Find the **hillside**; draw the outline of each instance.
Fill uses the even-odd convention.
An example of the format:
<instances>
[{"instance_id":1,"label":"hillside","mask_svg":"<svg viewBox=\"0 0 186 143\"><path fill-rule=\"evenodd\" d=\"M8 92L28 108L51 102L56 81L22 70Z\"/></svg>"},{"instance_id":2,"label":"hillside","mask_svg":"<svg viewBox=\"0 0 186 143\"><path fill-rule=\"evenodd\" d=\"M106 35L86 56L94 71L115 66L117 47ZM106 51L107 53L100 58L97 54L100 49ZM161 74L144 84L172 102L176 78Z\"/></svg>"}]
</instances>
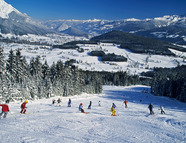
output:
<instances>
[{"instance_id":1,"label":"hillside","mask_svg":"<svg viewBox=\"0 0 186 143\"><path fill-rule=\"evenodd\" d=\"M63 31L59 31L62 33L67 34L73 36L77 36L88 37L88 34L78 29L71 27Z\"/></svg>"},{"instance_id":2,"label":"hillside","mask_svg":"<svg viewBox=\"0 0 186 143\"><path fill-rule=\"evenodd\" d=\"M6 119L0 119L0 127L5 130L0 130L1 143L13 142L16 143L54 143L58 142L73 143L88 143L94 142L99 143L103 142L114 143L148 142L155 143L159 142L170 143L182 143L185 141L186 119L185 120L186 112L186 105L184 103L164 97L156 97L143 91L150 91L149 87L143 86L120 87L108 86L103 86L103 93L98 95L94 94L95 95L84 94L71 97L61 97L62 101L61 106L52 105L52 99L58 99L58 97L52 97L48 99L44 99L32 101L29 100L27 106L27 114L19 114L21 102L10 103L10 112ZM110 110L112 103L116 103L116 114L120 116L112 117ZM83 103L84 110L91 113L88 114L83 114L79 112L78 107L80 103ZM155 115L149 115L148 106L151 102L153 104ZM165 109L166 114L162 115L158 109L161 104ZM123 102L126 98L129 103L127 109L124 107ZM72 107L67 107L67 103L69 98L72 100ZM92 101L92 109L87 109L90 101ZM101 101L101 107L98 106L98 101Z\"/></svg>"},{"instance_id":3,"label":"hillside","mask_svg":"<svg viewBox=\"0 0 186 143\"><path fill-rule=\"evenodd\" d=\"M178 23L178 25L172 26L172 25L165 27L156 28L149 30L136 32L135 34L145 37L153 38L156 39L165 41L178 44L182 45L186 45L186 40L182 40L185 39L186 32L186 28L182 26L181 27Z\"/></svg>"},{"instance_id":4,"label":"hillside","mask_svg":"<svg viewBox=\"0 0 186 143\"><path fill-rule=\"evenodd\" d=\"M102 42L107 42L121 44L121 48L126 49L128 49L132 51L132 52L139 53L146 53L162 55L175 55L168 49L171 48L176 49L180 47L176 46L175 46L169 43L167 43L153 39L143 37L139 36L129 33L118 31L113 31L97 36L91 39L91 41Z\"/></svg>"}]
</instances>

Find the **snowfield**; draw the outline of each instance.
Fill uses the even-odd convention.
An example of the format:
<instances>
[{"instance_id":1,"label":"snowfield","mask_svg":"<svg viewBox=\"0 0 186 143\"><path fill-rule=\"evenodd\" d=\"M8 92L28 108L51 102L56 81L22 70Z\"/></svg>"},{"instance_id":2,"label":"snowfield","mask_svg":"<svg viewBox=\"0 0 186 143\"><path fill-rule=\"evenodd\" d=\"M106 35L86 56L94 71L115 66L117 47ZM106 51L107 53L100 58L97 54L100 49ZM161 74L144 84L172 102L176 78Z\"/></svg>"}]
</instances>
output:
<instances>
[{"instance_id":1,"label":"snowfield","mask_svg":"<svg viewBox=\"0 0 186 143\"><path fill-rule=\"evenodd\" d=\"M84 94L71 97L61 97L62 101L62 106L57 106L52 104L52 99L58 99L58 97L53 97L49 99L43 99L31 101L27 104L27 114L19 114L21 102L14 102L9 104L11 113L9 113L6 119L0 119L0 142L3 143L74 143L139 143L186 143L186 104L166 97L157 97L143 91L150 91L150 87L138 85L140 86L121 87L109 86L103 86L103 94L95 95ZM111 116L110 108L113 102L116 104L116 114L120 116ZM85 112L86 110L90 114L84 114L79 112L78 107L80 103L83 103ZM149 115L148 106L151 102L153 104L155 115ZM165 109L165 115L161 115L158 109L161 104ZM72 98L72 107L67 107L68 98ZM128 99L128 109L124 108L123 101ZM87 109L90 101L92 101L92 109ZM101 102L101 107L98 106L99 99Z\"/></svg>"},{"instance_id":2,"label":"snowfield","mask_svg":"<svg viewBox=\"0 0 186 143\"><path fill-rule=\"evenodd\" d=\"M114 44L110 43L88 44L79 44L77 45L85 51L81 53L74 49L54 49L50 46L33 45L19 44L14 43L10 44L1 43L1 47L3 48L5 55L6 59L8 57L10 49L11 49L16 53L17 48L21 49L21 54L27 58L28 64L32 58L37 57L39 56L42 63L46 60L50 66L51 65L56 62L60 60L64 61L65 62L71 59L75 59L77 63L74 64L80 68L80 69L94 71L108 71L110 72L125 71L129 74L139 74L144 71L146 72L147 71L151 70L155 67L163 67L171 68L175 67L179 65L184 65L186 64L185 60L186 54L185 52L181 52L174 50L170 50L178 56L176 57L158 55L138 54L137 54L125 49L121 49L119 45ZM112 53L126 57L129 60L126 62L102 62L99 57L95 56L91 56L88 54L92 51L96 51L95 50L99 51L103 51L107 54ZM69 38L71 37L65 37L68 39L65 39L71 41L73 40Z\"/></svg>"}]
</instances>

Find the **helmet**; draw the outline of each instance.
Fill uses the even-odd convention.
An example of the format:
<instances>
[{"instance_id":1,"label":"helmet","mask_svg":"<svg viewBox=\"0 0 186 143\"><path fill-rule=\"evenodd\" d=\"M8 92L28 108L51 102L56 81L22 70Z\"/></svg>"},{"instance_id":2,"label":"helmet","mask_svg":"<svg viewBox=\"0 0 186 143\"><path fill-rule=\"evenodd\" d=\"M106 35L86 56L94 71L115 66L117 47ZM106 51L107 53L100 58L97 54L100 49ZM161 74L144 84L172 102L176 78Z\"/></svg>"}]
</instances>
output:
<instances>
[{"instance_id":1,"label":"helmet","mask_svg":"<svg viewBox=\"0 0 186 143\"><path fill-rule=\"evenodd\" d=\"M25 103L28 103L28 100L25 100Z\"/></svg>"},{"instance_id":2,"label":"helmet","mask_svg":"<svg viewBox=\"0 0 186 143\"><path fill-rule=\"evenodd\" d=\"M80 105L83 105L83 103L80 103Z\"/></svg>"}]
</instances>

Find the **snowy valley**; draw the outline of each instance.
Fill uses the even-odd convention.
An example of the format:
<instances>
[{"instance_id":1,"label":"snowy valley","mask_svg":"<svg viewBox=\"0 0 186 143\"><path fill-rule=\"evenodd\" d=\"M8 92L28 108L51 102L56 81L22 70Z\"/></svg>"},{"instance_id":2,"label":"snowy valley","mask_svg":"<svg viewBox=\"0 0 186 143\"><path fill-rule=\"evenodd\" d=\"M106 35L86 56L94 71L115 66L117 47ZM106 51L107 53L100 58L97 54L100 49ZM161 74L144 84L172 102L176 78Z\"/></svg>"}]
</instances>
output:
<instances>
[{"instance_id":1,"label":"snowy valley","mask_svg":"<svg viewBox=\"0 0 186 143\"><path fill-rule=\"evenodd\" d=\"M121 49L119 45L112 43L85 44L77 44L80 48L84 50L84 52L80 52L76 49L66 49L52 48L52 44L63 44L70 41L87 40L86 38L82 37L78 37L63 35L59 36L54 34L47 37L45 36L38 36L34 35L22 36L18 38L21 40L28 40L28 38L30 42L35 42L39 41L42 45L21 44L17 43L1 43L1 46L4 50L4 52L7 57L11 48L15 53L17 49L20 49L22 56L26 57L28 64L31 59L39 56L42 63L46 62L51 66L53 62L55 63L60 60L64 62L68 61L72 59L76 61L75 65L79 68L84 70L99 71L126 71L130 74L139 74L144 71L148 71L153 69L155 67L163 67L171 68L175 67L179 65L186 65L185 56L186 58L186 53L176 50L170 49L173 53L177 55L176 57L170 56L157 55L145 54L140 54L134 53L126 49ZM95 57L88 55L92 51L104 51L106 54L111 53L109 54L115 53L116 55L120 55L125 57L129 60L126 62L102 62L99 57Z\"/></svg>"}]
</instances>

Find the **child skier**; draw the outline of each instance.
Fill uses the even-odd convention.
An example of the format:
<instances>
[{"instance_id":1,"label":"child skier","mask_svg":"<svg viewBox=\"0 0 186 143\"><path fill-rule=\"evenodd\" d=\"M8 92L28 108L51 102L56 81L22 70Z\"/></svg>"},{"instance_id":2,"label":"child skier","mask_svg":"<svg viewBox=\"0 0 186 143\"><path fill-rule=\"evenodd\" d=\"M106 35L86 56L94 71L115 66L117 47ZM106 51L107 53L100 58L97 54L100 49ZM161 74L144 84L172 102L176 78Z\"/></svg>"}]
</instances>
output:
<instances>
[{"instance_id":1,"label":"child skier","mask_svg":"<svg viewBox=\"0 0 186 143\"><path fill-rule=\"evenodd\" d=\"M28 100L24 100L26 101L22 103L21 106L21 112L19 113L23 114L21 113L25 114L26 112L26 107L27 109L26 105L28 102Z\"/></svg>"},{"instance_id":2,"label":"child skier","mask_svg":"<svg viewBox=\"0 0 186 143\"><path fill-rule=\"evenodd\" d=\"M61 106L61 102L62 102L60 98L58 98L57 103L58 106Z\"/></svg>"},{"instance_id":3,"label":"child skier","mask_svg":"<svg viewBox=\"0 0 186 143\"><path fill-rule=\"evenodd\" d=\"M0 119L3 114L4 114L3 118L7 118L6 117L9 111L9 106L6 104L0 104L1 107L2 105L2 112L0 114Z\"/></svg>"},{"instance_id":4,"label":"child skier","mask_svg":"<svg viewBox=\"0 0 186 143\"><path fill-rule=\"evenodd\" d=\"M88 107L88 109L91 109L92 101L90 101L90 103Z\"/></svg>"},{"instance_id":5,"label":"child skier","mask_svg":"<svg viewBox=\"0 0 186 143\"><path fill-rule=\"evenodd\" d=\"M69 97L68 106L69 107L71 107L71 99Z\"/></svg>"},{"instance_id":6,"label":"child skier","mask_svg":"<svg viewBox=\"0 0 186 143\"><path fill-rule=\"evenodd\" d=\"M150 114L153 115L154 115L153 109L153 105L150 103L148 107L150 111Z\"/></svg>"},{"instance_id":7,"label":"child skier","mask_svg":"<svg viewBox=\"0 0 186 143\"><path fill-rule=\"evenodd\" d=\"M56 100L54 98L52 101L52 104L55 104L56 102Z\"/></svg>"},{"instance_id":8,"label":"child skier","mask_svg":"<svg viewBox=\"0 0 186 143\"><path fill-rule=\"evenodd\" d=\"M165 114L165 112L163 106L160 105L161 114Z\"/></svg>"},{"instance_id":9,"label":"child skier","mask_svg":"<svg viewBox=\"0 0 186 143\"><path fill-rule=\"evenodd\" d=\"M83 103L80 103L79 108L79 112L80 110L83 114L84 112L83 107Z\"/></svg>"},{"instance_id":10,"label":"child skier","mask_svg":"<svg viewBox=\"0 0 186 143\"><path fill-rule=\"evenodd\" d=\"M10 100L8 99L4 102L7 104L9 104Z\"/></svg>"},{"instance_id":11,"label":"child skier","mask_svg":"<svg viewBox=\"0 0 186 143\"><path fill-rule=\"evenodd\" d=\"M128 108L127 103L129 102L126 100L124 101L125 107L126 108Z\"/></svg>"},{"instance_id":12,"label":"child skier","mask_svg":"<svg viewBox=\"0 0 186 143\"><path fill-rule=\"evenodd\" d=\"M112 106L115 110L116 106L113 102Z\"/></svg>"},{"instance_id":13,"label":"child skier","mask_svg":"<svg viewBox=\"0 0 186 143\"><path fill-rule=\"evenodd\" d=\"M116 116L115 106L114 102L111 108L112 116Z\"/></svg>"},{"instance_id":14,"label":"child skier","mask_svg":"<svg viewBox=\"0 0 186 143\"><path fill-rule=\"evenodd\" d=\"M101 106L101 101L99 101L98 104L98 106Z\"/></svg>"}]
</instances>

